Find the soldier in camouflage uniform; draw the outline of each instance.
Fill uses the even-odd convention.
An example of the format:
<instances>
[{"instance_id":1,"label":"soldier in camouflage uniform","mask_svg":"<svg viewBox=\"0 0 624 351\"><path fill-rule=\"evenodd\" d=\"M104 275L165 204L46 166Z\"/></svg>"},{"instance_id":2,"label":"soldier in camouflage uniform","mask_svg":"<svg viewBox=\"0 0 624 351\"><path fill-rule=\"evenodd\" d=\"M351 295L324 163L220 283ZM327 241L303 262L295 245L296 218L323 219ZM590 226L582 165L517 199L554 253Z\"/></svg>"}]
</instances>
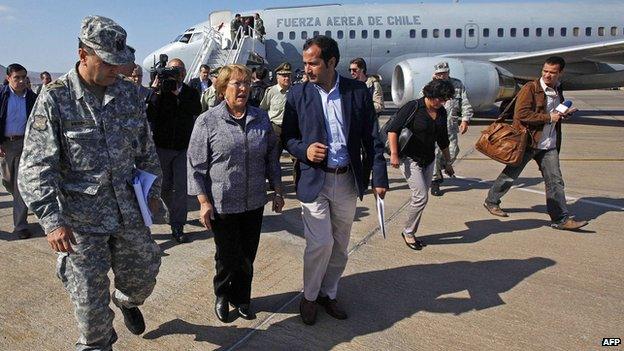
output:
<instances>
[{"instance_id":1,"label":"soldier in camouflage uniform","mask_svg":"<svg viewBox=\"0 0 624 351\"><path fill-rule=\"evenodd\" d=\"M43 89L28 120L18 182L26 203L39 219L52 249L58 253L57 274L71 297L80 334L76 350L110 350L117 337L112 324L114 314L110 306L108 271L113 268L115 289L111 299L122 310L125 324L132 333L139 334L146 329L139 307L152 292L160 265L161 251L143 222L137 200L129 183L136 168L158 175L157 179L149 194L149 204L153 211L159 202L161 171L142 103L133 83L118 75L121 65L133 62L134 56L127 47L125 29L106 17L88 16L82 22L79 47L79 61L74 69Z\"/></svg>"},{"instance_id":2,"label":"soldier in camouflage uniform","mask_svg":"<svg viewBox=\"0 0 624 351\"><path fill-rule=\"evenodd\" d=\"M444 106L447 112L447 121L449 140L449 151L451 158L451 165L454 161L459 153L458 137L458 133L463 134L467 132L469 123L473 115L473 109L468 99L464 85L460 80L449 76L450 72L448 63L444 61L434 65L434 70L433 79L437 79L450 80L455 89L455 97L447 101ZM445 167L446 162L440 150L436 144L436 158L434 168L434 172L431 187L431 194L435 196L441 196L440 185L443 180L442 171ZM461 123L457 122L461 119Z\"/></svg>"}]
</instances>

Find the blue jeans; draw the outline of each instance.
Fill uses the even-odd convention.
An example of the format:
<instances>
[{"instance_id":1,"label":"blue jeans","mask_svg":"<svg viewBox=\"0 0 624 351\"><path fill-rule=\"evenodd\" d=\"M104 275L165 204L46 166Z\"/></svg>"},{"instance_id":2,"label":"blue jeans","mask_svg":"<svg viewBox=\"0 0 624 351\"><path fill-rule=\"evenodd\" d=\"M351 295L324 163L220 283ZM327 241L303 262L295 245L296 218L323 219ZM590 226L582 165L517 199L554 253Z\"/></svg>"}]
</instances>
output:
<instances>
[{"instance_id":1,"label":"blue jeans","mask_svg":"<svg viewBox=\"0 0 624 351\"><path fill-rule=\"evenodd\" d=\"M531 159L535 160L542 174L545 184L547 210L552 222L556 224L562 223L569 218L564 189L564 183L560 169L559 158L559 152L555 149L543 150L528 148L520 165L516 166L507 165L498 177L489 191L485 202L490 205L499 205L503 196L507 193L526 165Z\"/></svg>"}]
</instances>

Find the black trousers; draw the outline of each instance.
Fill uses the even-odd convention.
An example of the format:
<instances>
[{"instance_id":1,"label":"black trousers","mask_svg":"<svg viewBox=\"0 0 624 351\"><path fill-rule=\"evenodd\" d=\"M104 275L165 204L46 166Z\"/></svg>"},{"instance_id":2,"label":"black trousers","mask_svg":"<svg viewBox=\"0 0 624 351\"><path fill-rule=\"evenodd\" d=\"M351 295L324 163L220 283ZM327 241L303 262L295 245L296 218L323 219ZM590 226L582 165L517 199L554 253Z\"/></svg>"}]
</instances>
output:
<instances>
[{"instance_id":1,"label":"black trousers","mask_svg":"<svg viewBox=\"0 0 624 351\"><path fill-rule=\"evenodd\" d=\"M213 281L214 285L215 295L219 297L226 297L233 305L246 304L250 303L251 285L253 277L253 264L257 251L262 223L264 206L258 209L236 214L215 214L215 219L211 223L216 245L215 259L216 263L216 274Z\"/></svg>"}]
</instances>

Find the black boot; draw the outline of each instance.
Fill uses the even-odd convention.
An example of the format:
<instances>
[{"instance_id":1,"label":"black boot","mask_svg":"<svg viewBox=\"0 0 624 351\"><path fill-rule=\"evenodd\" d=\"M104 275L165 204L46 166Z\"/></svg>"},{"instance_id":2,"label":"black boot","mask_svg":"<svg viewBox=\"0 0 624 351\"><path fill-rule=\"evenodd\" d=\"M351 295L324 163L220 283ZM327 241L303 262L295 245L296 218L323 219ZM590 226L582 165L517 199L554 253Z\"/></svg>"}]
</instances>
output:
<instances>
[{"instance_id":1,"label":"black boot","mask_svg":"<svg viewBox=\"0 0 624 351\"><path fill-rule=\"evenodd\" d=\"M187 243L188 239L183 230L183 226L172 226L172 235L177 242L180 243Z\"/></svg>"},{"instance_id":2,"label":"black boot","mask_svg":"<svg viewBox=\"0 0 624 351\"><path fill-rule=\"evenodd\" d=\"M138 335L142 334L145 330L145 324L144 319L141 312L138 307L126 308L128 307L121 306L120 309L124 317L124 323L128 329L132 334Z\"/></svg>"},{"instance_id":3,"label":"black boot","mask_svg":"<svg viewBox=\"0 0 624 351\"><path fill-rule=\"evenodd\" d=\"M436 196L442 196L443 193L441 192L440 187L440 183L436 181L433 181L431 184L431 195Z\"/></svg>"}]
</instances>

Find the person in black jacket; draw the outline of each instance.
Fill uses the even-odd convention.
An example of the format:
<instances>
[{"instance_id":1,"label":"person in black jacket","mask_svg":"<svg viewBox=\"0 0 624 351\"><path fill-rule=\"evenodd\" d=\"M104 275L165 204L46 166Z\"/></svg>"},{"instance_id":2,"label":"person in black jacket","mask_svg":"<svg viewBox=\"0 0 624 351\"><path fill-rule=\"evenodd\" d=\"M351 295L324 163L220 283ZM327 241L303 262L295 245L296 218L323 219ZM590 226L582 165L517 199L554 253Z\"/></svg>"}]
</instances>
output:
<instances>
[{"instance_id":1,"label":"person in black jacket","mask_svg":"<svg viewBox=\"0 0 624 351\"><path fill-rule=\"evenodd\" d=\"M262 100L265 94L265 92L269 86L266 82L266 78L268 74L268 70L264 67L258 67L253 73L253 80L251 84L250 92L249 97L249 104L255 107L259 107Z\"/></svg>"},{"instance_id":2,"label":"person in black jacket","mask_svg":"<svg viewBox=\"0 0 624 351\"><path fill-rule=\"evenodd\" d=\"M175 58L168 62L167 67L176 67L180 70L177 79L177 88L171 92L158 90L153 93L148 104L147 115L153 130L153 137L163 173L162 190L162 197L169 210L169 220L173 236L176 241L182 243L188 241L184 233L184 226L187 216L187 195L186 166L187 150L195 119L201 113L201 107L199 93L194 89L183 83L186 72L184 64L180 59ZM158 86L159 82L157 80L153 86Z\"/></svg>"},{"instance_id":3,"label":"person in black jacket","mask_svg":"<svg viewBox=\"0 0 624 351\"><path fill-rule=\"evenodd\" d=\"M423 98L409 102L398 111L396 116L392 121L388 130L388 138L390 149L390 162L392 167L401 169L412 192L410 202L407 221L401 234L407 246L414 250L420 250L427 244L415 239L415 234L418 228L421 217L428 200L428 193L433 175L433 168L435 164L435 144L440 148L446 161L445 172L451 177L454 173L450 160L448 131L447 126L447 113L444 107L445 102L454 97L454 86L449 80L433 80L423 88ZM412 136L399 155L399 136L404 128L408 128L412 132Z\"/></svg>"},{"instance_id":4,"label":"person in black jacket","mask_svg":"<svg viewBox=\"0 0 624 351\"><path fill-rule=\"evenodd\" d=\"M28 209L21 196L17 186L18 170L20 158L22 152L26 122L36 99L36 94L26 86L27 71L22 65L15 63L8 66L6 70L8 84L0 87L0 164L2 172L2 182L4 186L13 196L13 214L14 232L22 239L29 239L32 235L27 226L27 219Z\"/></svg>"}]
</instances>

